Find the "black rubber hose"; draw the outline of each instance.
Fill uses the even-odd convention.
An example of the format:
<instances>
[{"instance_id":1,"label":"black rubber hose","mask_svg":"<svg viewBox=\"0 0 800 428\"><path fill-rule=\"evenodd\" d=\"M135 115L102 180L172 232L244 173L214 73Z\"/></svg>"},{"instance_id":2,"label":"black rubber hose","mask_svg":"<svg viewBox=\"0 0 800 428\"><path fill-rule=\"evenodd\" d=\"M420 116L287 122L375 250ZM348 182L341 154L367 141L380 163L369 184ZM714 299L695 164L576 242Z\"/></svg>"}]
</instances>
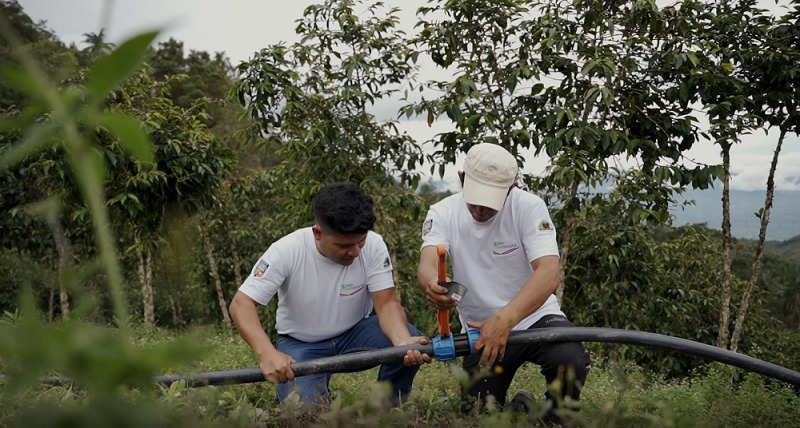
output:
<instances>
[{"instance_id":1,"label":"black rubber hose","mask_svg":"<svg viewBox=\"0 0 800 428\"><path fill-rule=\"evenodd\" d=\"M508 345L536 342L553 342L566 341L618 343L647 346L702 357L744 369L796 385L800 385L800 373L765 361L706 344L659 334L608 328L580 327L556 327L511 332ZM432 345L411 345L342 355L291 364L296 377L319 373L332 373L364 370L383 363L396 362L402 359L408 350L415 350L432 355L434 350ZM196 386L259 382L265 380L259 368L204 373L186 377L176 376L159 376L156 381L164 385L185 379L188 386ZM469 354L469 341L465 334L458 334L454 336L456 356L463 356Z\"/></svg>"},{"instance_id":2,"label":"black rubber hose","mask_svg":"<svg viewBox=\"0 0 800 428\"><path fill-rule=\"evenodd\" d=\"M702 343L660 334L609 328L583 327L554 327L511 332L508 345L536 342L561 342L565 341L618 343L645 346L692 355L716 361L757 373L795 385L800 385L800 373L796 371L742 354ZM434 356L434 346L430 345L410 345L346 354L302 362L294 362L291 366L296 377L320 373L333 373L359 371L381 364L401 361L408 350L416 350ZM233 370L202 373L185 376L175 375L156 376L155 381L166 386L184 379L189 387L259 382L265 380L259 368ZM470 344L465 334L458 334L454 336L456 356L464 356L470 353ZM45 383L56 385L71 383L69 378L51 378L44 379Z\"/></svg>"},{"instance_id":3,"label":"black rubber hose","mask_svg":"<svg viewBox=\"0 0 800 428\"><path fill-rule=\"evenodd\" d=\"M433 355L434 351L432 343L427 345L408 345L339 355L301 362L295 362L291 364L292 371L296 377L322 373L334 373L351 372L365 370L384 363L393 363L401 361L409 350L417 350L424 354ZM260 368L252 368L202 373L184 377L179 375L168 375L155 377L156 382L167 387L175 381L186 380L187 385L192 387L199 386L261 382L265 380Z\"/></svg>"},{"instance_id":4,"label":"black rubber hose","mask_svg":"<svg viewBox=\"0 0 800 428\"><path fill-rule=\"evenodd\" d=\"M586 342L602 342L640 345L702 357L757 373L795 385L800 385L800 372L742 354L710 345L665 335L653 333L609 328L585 327L555 327L511 332L508 343L551 342L573 341Z\"/></svg>"},{"instance_id":5,"label":"black rubber hose","mask_svg":"<svg viewBox=\"0 0 800 428\"><path fill-rule=\"evenodd\" d=\"M410 345L393 347L370 351L357 352L322 358L301 362L295 362L290 365L296 377L322 373L339 373L365 370L383 363L391 363L401 361L409 350L416 350L429 355L433 355L434 351L432 343L427 345ZM164 386L168 386L177 381L185 380L188 387L250 383L266 381L259 367L201 373L184 376L180 375L161 375L154 378L156 382ZM46 377L42 383L57 386L72 384L73 380L67 377Z\"/></svg>"}]
</instances>

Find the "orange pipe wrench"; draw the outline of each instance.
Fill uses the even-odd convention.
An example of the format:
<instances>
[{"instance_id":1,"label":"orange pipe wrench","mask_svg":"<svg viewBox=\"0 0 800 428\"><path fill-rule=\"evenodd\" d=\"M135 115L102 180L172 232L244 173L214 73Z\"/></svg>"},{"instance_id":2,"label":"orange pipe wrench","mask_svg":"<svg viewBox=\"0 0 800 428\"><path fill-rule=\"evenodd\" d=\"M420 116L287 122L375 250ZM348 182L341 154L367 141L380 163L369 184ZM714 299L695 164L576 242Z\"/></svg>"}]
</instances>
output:
<instances>
[{"instance_id":1,"label":"orange pipe wrench","mask_svg":"<svg viewBox=\"0 0 800 428\"><path fill-rule=\"evenodd\" d=\"M439 259L438 266L438 276L439 284L441 285L445 284L447 280L446 269L446 262L447 252L445 244L438 244L437 249ZM449 310L445 309L437 309L437 318L440 336L443 338L448 337L451 333L449 315Z\"/></svg>"}]
</instances>

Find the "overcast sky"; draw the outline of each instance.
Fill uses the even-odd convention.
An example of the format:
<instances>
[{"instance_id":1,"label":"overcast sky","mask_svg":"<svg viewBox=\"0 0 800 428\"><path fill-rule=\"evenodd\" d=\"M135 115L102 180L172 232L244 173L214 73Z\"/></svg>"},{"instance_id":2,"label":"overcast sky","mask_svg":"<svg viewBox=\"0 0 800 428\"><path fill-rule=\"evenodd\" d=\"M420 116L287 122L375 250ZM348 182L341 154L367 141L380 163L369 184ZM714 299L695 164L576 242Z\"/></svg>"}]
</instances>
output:
<instances>
[{"instance_id":1,"label":"overcast sky","mask_svg":"<svg viewBox=\"0 0 800 428\"><path fill-rule=\"evenodd\" d=\"M35 21L46 21L46 25L64 42L80 44L86 33L97 33L105 27L108 41L117 44L142 31L157 29L161 31L159 42L171 37L183 42L187 51L192 49L212 52L224 52L234 65L249 58L259 49L275 43L296 41L295 23L306 7L314 2L307 0L224 0L18 0L28 15ZM735 146L732 154L733 172L732 187L743 190L765 190L767 173L776 141L775 135L766 136L762 133L743 137L743 142ZM793 136L785 144L780 156L776 180L777 189L800 191L800 138ZM401 127L418 141L424 141L448 129L448 124L438 121L432 129L419 120L401 122ZM400 18L403 28L409 33L413 32L416 8L426 4L427 0L385 0L384 3L401 8ZM718 149L709 142L692 150L689 156L703 163L720 163ZM543 156L538 159L528 156L523 172L539 174L548 162ZM774 9L774 0L763 0L764 7ZM460 160L450 175L460 166ZM800 209L800 197L797 203Z\"/></svg>"}]
</instances>

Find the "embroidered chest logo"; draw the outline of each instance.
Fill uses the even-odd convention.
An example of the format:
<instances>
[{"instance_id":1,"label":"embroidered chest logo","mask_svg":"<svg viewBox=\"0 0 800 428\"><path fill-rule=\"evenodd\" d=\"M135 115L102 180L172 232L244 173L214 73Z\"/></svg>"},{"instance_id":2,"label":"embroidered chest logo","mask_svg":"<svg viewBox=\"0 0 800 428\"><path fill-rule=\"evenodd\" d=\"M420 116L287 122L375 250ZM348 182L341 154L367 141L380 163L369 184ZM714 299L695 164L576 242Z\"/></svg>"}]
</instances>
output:
<instances>
[{"instance_id":1,"label":"embroidered chest logo","mask_svg":"<svg viewBox=\"0 0 800 428\"><path fill-rule=\"evenodd\" d=\"M340 287L340 296L348 296L353 295L357 293L366 288L366 283L362 284L346 283L342 283Z\"/></svg>"},{"instance_id":2,"label":"embroidered chest logo","mask_svg":"<svg viewBox=\"0 0 800 428\"><path fill-rule=\"evenodd\" d=\"M269 267L269 264L263 259L258 262L254 271L254 277L262 279Z\"/></svg>"},{"instance_id":3,"label":"embroidered chest logo","mask_svg":"<svg viewBox=\"0 0 800 428\"><path fill-rule=\"evenodd\" d=\"M507 255L512 253L519 249L519 245L517 242L495 241L491 244L493 245L492 255Z\"/></svg>"}]
</instances>

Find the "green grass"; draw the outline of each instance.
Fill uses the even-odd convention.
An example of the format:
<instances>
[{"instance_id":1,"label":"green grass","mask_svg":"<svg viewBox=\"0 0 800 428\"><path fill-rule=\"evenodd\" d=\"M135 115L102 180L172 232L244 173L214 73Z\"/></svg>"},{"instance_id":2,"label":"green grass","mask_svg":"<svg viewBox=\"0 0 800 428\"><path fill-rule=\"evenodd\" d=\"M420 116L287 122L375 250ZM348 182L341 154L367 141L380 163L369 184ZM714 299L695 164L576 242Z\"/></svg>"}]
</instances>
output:
<instances>
[{"instance_id":1,"label":"green grass","mask_svg":"<svg viewBox=\"0 0 800 428\"><path fill-rule=\"evenodd\" d=\"M481 415L461 415L459 398L460 370L454 362L435 361L422 367L416 379L411 399L397 408L387 409L382 406L385 386L374 383L378 368L356 373L334 374L330 385L333 402L329 410L309 411L292 402L281 404L277 402L273 385L264 383L186 389L180 382L167 389L148 391L119 389L118 393L98 396L76 387L39 387L20 392L0 391L0 426L108 426L123 427L152 426L296 427L317 426L412 427L505 427L542 426L533 415L514 415L492 410ZM744 374L722 367L681 379L652 379L632 364L614 367L600 361L591 371L582 395L580 412L566 414L567 418L584 427L777 427L800 426L800 397L791 388L755 374ZM136 332L138 345L153 346L188 337L204 351L196 361L177 367L165 367L163 373L183 374L256 367L257 361L248 346L239 340L230 343L226 336L210 328L179 336L166 331ZM509 393L525 388L541 398L546 384L535 365L526 365L518 372Z\"/></svg>"}]
</instances>

